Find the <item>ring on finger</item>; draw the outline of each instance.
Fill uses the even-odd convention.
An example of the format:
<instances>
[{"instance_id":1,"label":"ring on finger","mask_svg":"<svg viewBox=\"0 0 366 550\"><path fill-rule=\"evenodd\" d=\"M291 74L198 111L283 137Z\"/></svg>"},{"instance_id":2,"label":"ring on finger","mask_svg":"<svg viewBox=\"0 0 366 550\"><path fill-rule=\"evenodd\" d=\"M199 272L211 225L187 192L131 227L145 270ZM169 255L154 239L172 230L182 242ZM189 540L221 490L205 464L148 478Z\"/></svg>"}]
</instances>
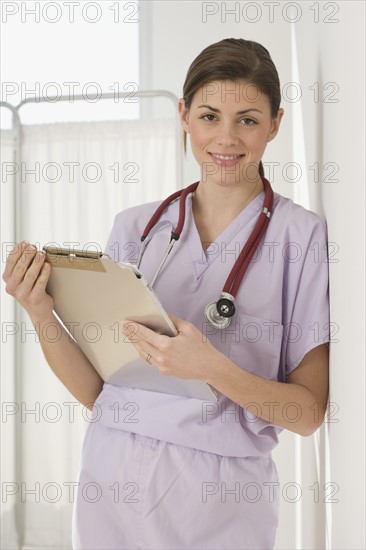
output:
<instances>
[{"instance_id":1,"label":"ring on finger","mask_svg":"<svg viewBox=\"0 0 366 550\"><path fill-rule=\"evenodd\" d=\"M151 364L151 358L152 358L151 354L147 354L146 357L145 361L150 364Z\"/></svg>"}]
</instances>

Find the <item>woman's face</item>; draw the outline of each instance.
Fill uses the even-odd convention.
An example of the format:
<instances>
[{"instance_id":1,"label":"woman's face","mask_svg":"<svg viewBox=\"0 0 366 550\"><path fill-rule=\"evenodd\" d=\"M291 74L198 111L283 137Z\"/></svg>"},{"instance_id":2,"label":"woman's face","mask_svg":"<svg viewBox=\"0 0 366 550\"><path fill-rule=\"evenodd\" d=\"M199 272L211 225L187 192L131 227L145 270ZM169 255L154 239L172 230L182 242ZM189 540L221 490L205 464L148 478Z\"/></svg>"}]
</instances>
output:
<instances>
[{"instance_id":1,"label":"woman's face","mask_svg":"<svg viewBox=\"0 0 366 550\"><path fill-rule=\"evenodd\" d=\"M272 120L269 98L265 95L252 84L248 84L244 81L215 81L204 86L196 92L189 109L185 108L184 99L179 99L179 111L183 128L190 136L192 151L194 156L201 167L201 181L210 181L217 184L226 186L237 185L258 180L258 168L267 144L276 136L284 110L280 108L276 118Z\"/></svg>"}]
</instances>

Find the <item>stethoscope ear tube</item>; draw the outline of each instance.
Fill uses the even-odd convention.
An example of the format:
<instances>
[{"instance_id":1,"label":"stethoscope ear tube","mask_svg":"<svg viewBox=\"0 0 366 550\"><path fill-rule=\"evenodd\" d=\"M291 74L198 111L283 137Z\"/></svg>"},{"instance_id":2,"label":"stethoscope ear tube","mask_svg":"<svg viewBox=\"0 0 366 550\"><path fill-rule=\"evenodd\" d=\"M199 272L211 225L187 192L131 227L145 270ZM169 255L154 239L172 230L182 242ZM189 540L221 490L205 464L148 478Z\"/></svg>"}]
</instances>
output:
<instances>
[{"instance_id":1,"label":"stethoscope ear tube","mask_svg":"<svg viewBox=\"0 0 366 550\"><path fill-rule=\"evenodd\" d=\"M173 237L172 237L166 249L162 259L152 279L149 284L150 288L152 288L158 275L160 272L167 258L173 247L173 246L177 239Z\"/></svg>"},{"instance_id":2,"label":"stethoscope ear tube","mask_svg":"<svg viewBox=\"0 0 366 550\"><path fill-rule=\"evenodd\" d=\"M142 243L145 240L151 230L160 218L165 209L177 198L180 197L179 206L179 217L177 226L173 232L175 240L178 240L182 231L185 219L185 206L186 198L189 193L194 191L198 187L199 182L195 182L183 190L179 190L175 192L166 198L158 208L151 218L144 230L141 239Z\"/></svg>"}]
</instances>

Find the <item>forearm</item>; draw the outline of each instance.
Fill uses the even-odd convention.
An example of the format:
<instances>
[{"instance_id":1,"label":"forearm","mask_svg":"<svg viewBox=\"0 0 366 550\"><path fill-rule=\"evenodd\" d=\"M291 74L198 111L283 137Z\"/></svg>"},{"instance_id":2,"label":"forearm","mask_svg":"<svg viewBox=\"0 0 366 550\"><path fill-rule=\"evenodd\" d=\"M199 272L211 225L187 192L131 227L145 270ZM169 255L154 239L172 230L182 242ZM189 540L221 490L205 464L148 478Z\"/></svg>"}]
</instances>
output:
<instances>
[{"instance_id":1,"label":"forearm","mask_svg":"<svg viewBox=\"0 0 366 550\"><path fill-rule=\"evenodd\" d=\"M103 384L103 380L77 344L65 330L52 312L48 317L40 319L34 318L31 319L39 337L44 355L49 365L56 376L79 402L91 409L94 402L102 390Z\"/></svg>"},{"instance_id":2,"label":"forearm","mask_svg":"<svg viewBox=\"0 0 366 550\"><path fill-rule=\"evenodd\" d=\"M214 364L210 365L209 373L205 380L220 392L239 405L263 420L302 435L310 435L322 424L325 412L323 407L308 388L302 385L293 383L284 383L265 379L251 373L239 367L229 359L223 356Z\"/></svg>"},{"instance_id":3,"label":"forearm","mask_svg":"<svg viewBox=\"0 0 366 550\"><path fill-rule=\"evenodd\" d=\"M171 375L186 379L199 379L208 383L235 403L267 422L303 435L310 435L320 426L324 418L328 391L328 345L324 344L317 346L304 355L299 365L290 373L288 384L262 378L242 369L214 347L208 340L203 341L202 334L193 324L169 314L178 331L178 335L173 338L159 334L139 323L129 322L129 327L122 330L126 337L139 335L134 344L141 357L146 358L147 353L152 359L152 364L158 368L162 374ZM130 335L131 324L136 325Z\"/></svg>"}]
</instances>

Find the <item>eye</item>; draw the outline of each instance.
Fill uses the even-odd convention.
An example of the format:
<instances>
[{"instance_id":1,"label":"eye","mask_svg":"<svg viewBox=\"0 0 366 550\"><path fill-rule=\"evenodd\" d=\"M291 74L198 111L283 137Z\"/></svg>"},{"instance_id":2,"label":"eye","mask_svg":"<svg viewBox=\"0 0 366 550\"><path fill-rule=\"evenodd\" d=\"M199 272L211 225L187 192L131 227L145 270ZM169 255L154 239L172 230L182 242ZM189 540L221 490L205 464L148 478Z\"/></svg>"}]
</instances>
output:
<instances>
[{"instance_id":1,"label":"eye","mask_svg":"<svg viewBox=\"0 0 366 550\"><path fill-rule=\"evenodd\" d=\"M214 117L215 119L215 115L211 114L206 114L201 117L199 118L206 120L212 121L213 119ZM213 117L212 119L208 119L205 117Z\"/></svg>"},{"instance_id":2,"label":"eye","mask_svg":"<svg viewBox=\"0 0 366 550\"><path fill-rule=\"evenodd\" d=\"M245 126L246 125L250 126L256 124L258 123L252 119L248 118L245 118L241 120L245 122Z\"/></svg>"}]
</instances>

